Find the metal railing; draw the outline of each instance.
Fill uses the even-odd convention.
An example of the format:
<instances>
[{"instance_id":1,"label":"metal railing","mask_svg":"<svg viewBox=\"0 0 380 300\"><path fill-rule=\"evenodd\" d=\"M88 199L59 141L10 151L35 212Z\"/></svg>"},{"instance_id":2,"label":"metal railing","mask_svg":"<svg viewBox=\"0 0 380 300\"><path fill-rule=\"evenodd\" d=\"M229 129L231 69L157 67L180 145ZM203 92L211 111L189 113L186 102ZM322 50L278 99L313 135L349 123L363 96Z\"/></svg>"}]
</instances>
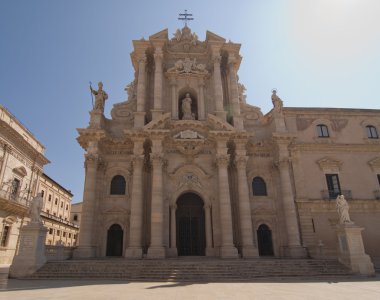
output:
<instances>
[{"instance_id":1,"label":"metal railing","mask_svg":"<svg viewBox=\"0 0 380 300\"><path fill-rule=\"evenodd\" d=\"M340 195L344 195L345 199L350 200L352 199L352 195L351 190L342 190L338 191L334 190L323 190L321 191L322 197L325 200L331 199L329 200L335 199Z\"/></svg>"},{"instance_id":2,"label":"metal railing","mask_svg":"<svg viewBox=\"0 0 380 300\"><path fill-rule=\"evenodd\" d=\"M29 207L31 201L27 199L27 196L20 193L21 194L15 194L9 191L0 190L0 197L4 199L18 204L27 207Z\"/></svg>"},{"instance_id":3,"label":"metal railing","mask_svg":"<svg viewBox=\"0 0 380 300\"><path fill-rule=\"evenodd\" d=\"M79 225L77 225L67 220L65 220L57 216L50 214L46 212L42 211L41 214L41 216L43 216L57 221L66 225L67 225L71 226L75 228L79 228Z\"/></svg>"}]
</instances>

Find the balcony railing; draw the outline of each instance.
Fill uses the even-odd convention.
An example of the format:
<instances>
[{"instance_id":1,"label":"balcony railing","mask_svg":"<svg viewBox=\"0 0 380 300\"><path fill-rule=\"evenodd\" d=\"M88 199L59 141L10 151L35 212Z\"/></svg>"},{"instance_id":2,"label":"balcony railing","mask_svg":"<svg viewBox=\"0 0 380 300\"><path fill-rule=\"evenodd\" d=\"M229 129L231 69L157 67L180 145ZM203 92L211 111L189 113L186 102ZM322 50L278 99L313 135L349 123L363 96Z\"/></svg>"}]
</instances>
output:
<instances>
[{"instance_id":1,"label":"balcony railing","mask_svg":"<svg viewBox=\"0 0 380 300\"><path fill-rule=\"evenodd\" d=\"M42 211L41 214L41 216L43 216L47 218L49 218L64 224L75 228L79 228L79 225L77 225L67 220L65 220L57 216L50 214L46 212Z\"/></svg>"},{"instance_id":2,"label":"balcony railing","mask_svg":"<svg viewBox=\"0 0 380 300\"><path fill-rule=\"evenodd\" d=\"M322 190L321 193L324 200L332 199L336 199L338 195L344 195L345 199L349 200L353 198L352 197L351 190L343 190L339 191L333 190Z\"/></svg>"},{"instance_id":3,"label":"balcony railing","mask_svg":"<svg viewBox=\"0 0 380 300\"><path fill-rule=\"evenodd\" d=\"M23 206L28 207L30 206L30 200L28 200L26 195L19 193L21 194L15 194L8 191L0 190L0 198L16 203Z\"/></svg>"}]
</instances>

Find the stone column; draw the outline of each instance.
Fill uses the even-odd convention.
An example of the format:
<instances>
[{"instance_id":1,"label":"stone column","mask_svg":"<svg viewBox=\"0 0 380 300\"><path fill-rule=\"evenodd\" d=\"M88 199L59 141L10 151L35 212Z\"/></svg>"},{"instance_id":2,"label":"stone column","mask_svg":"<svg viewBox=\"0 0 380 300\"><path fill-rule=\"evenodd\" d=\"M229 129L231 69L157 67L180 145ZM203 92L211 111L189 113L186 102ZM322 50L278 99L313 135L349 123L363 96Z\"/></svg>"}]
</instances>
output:
<instances>
[{"instance_id":1,"label":"stone column","mask_svg":"<svg viewBox=\"0 0 380 300\"><path fill-rule=\"evenodd\" d=\"M205 120L205 110L204 93L204 88L205 84L204 83L204 79L200 79L198 83L199 89L198 106L198 119L201 120Z\"/></svg>"},{"instance_id":2,"label":"stone column","mask_svg":"<svg viewBox=\"0 0 380 300\"><path fill-rule=\"evenodd\" d=\"M279 160L277 164L279 169L281 185L281 194L283 205L283 210L285 218L286 228L288 241L288 245L285 249L285 255L292 257L306 257L306 251L304 247L302 247L300 240L300 233L297 214L294 198L292 186L290 178L291 178L288 154L288 147L290 140L286 138L281 138L280 136L277 140L279 155Z\"/></svg>"},{"instance_id":3,"label":"stone column","mask_svg":"<svg viewBox=\"0 0 380 300\"><path fill-rule=\"evenodd\" d=\"M151 155L152 171L152 192L151 215L151 241L147 256L150 258L165 258L164 235L163 233L164 229L164 209L163 186L163 162L164 162L162 154L162 138L158 139L152 139L152 151Z\"/></svg>"},{"instance_id":4,"label":"stone column","mask_svg":"<svg viewBox=\"0 0 380 300\"><path fill-rule=\"evenodd\" d=\"M212 243L212 233L211 214L211 205L207 204L206 204L204 206L205 219L206 239L206 256L214 256L214 249Z\"/></svg>"},{"instance_id":5,"label":"stone column","mask_svg":"<svg viewBox=\"0 0 380 300\"><path fill-rule=\"evenodd\" d=\"M133 169L131 201L130 226L130 237L129 246L126 250L125 257L130 258L142 258L142 237L143 203L143 187L142 182L143 178L142 173L144 160L143 149L143 145L144 139L140 139L135 141L134 148L134 155L132 163Z\"/></svg>"},{"instance_id":6,"label":"stone column","mask_svg":"<svg viewBox=\"0 0 380 300\"><path fill-rule=\"evenodd\" d=\"M237 72L236 67L236 59L234 56L230 56L228 60L229 69L230 81L231 96L233 112L233 117L234 127L240 130L242 130L243 129L243 125L242 120L240 114L239 93L238 88Z\"/></svg>"},{"instance_id":7,"label":"stone column","mask_svg":"<svg viewBox=\"0 0 380 300\"><path fill-rule=\"evenodd\" d=\"M172 257L178 256L176 241L176 214L177 206L176 204L172 204L170 207L171 224L170 229L171 230L170 235L170 244L169 255Z\"/></svg>"},{"instance_id":8,"label":"stone column","mask_svg":"<svg viewBox=\"0 0 380 300\"><path fill-rule=\"evenodd\" d=\"M138 77L137 88L137 112L134 113L134 127L137 128L141 127L145 125L145 79L146 75L145 72L146 60L146 56L144 53L139 59Z\"/></svg>"},{"instance_id":9,"label":"stone column","mask_svg":"<svg viewBox=\"0 0 380 300\"><path fill-rule=\"evenodd\" d=\"M229 185L228 174L229 155L227 154L226 141L221 139L217 141L218 145L217 152L217 159L216 161L218 169L218 182L220 217L221 237L221 241L220 256L223 258L231 258L238 257L238 253L233 243L233 234L232 217L230 195Z\"/></svg>"},{"instance_id":10,"label":"stone column","mask_svg":"<svg viewBox=\"0 0 380 300\"><path fill-rule=\"evenodd\" d=\"M226 112L224 111L223 98L223 90L222 86L221 73L220 64L221 58L219 54L214 54L213 56L214 72L213 70L214 86L214 92L215 106L216 110L215 112L216 116L225 121L226 119Z\"/></svg>"},{"instance_id":11,"label":"stone column","mask_svg":"<svg viewBox=\"0 0 380 300\"><path fill-rule=\"evenodd\" d=\"M161 114L162 116L162 77L163 73L162 68L162 61L163 55L162 48L159 47L155 49L154 57L155 61L155 65L154 86L154 108L155 109L151 110L153 120L157 119Z\"/></svg>"},{"instance_id":12,"label":"stone column","mask_svg":"<svg viewBox=\"0 0 380 300\"><path fill-rule=\"evenodd\" d=\"M253 237L254 232L252 226L251 205L250 207L249 191L248 182L246 172L246 166L248 158L246 155L238 155L236 158L236 162L238 181L238 192L239 204L240 226L241 239L242 249L242 256L247 258L252 257L258 257L258 249L254 246Z\"/></svg>"},{"instance_id":13,"label":"stone column","mask_svg":"<svg viewBox=\"0 0 380 300\"><path fill-rule=\"evenodd\" d=\"M80 225L79 239L79 243L78 248L75 249L74 254L74 258L88 258L95 257L95 247L93 241L93 232L95 235L96 231L94 221L94 217L96 202L96 198L97 194L96 189L97 172L99 157L95 154L86 154L85 167L86 171L85 176L82 211Z\"/></svg>"},{"instance_id":14,"label":"stone column","mask_svg":"<svg viewBox=\"0 0 380 300\"><path fill-rule=\"evenodd\" d=\"M171 78L170 81L171 90L172 106L172 119L174 119L178 120L178 104L176 88L177 87L177 83L175 78Z\"/></svg>"}]
</instances>

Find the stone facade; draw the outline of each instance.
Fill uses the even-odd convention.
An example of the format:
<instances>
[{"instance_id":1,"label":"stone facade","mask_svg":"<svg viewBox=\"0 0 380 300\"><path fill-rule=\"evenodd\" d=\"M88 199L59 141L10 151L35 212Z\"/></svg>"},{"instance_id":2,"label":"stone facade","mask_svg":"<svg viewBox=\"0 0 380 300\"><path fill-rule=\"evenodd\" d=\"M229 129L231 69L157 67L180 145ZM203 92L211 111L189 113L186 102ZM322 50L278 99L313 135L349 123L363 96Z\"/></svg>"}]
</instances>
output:
<instances>
[{"instance_id":1,"label":"stone facade","mask_svg":"<svg viewBox=\"0 0 380 300\"><path fill-rule=\"evenodd\" d=\"M72 193L48 176L43 173L39 181L38 188L38 192L41 193L44 201L44 205L41 214L44 224L48 230L46 237L46 245L55 245L60 244L66 246L72 246L76 245L76 241L79 229L79 225L75 224L70 221Z\"/></svg>"},{"instance_id":2,"label":"stone facade","mask_svg":"<svg viewBox=\"0 0 380 300\"><path fill-rule=\"evenodd\" d=\"M74 255L79 258L113 256L160 258L188 255L202 255L226 258L271 255L279 257L337 256L337 242L335 226L338 218L333 200L342 192L351 205L351 216L355 223L365 228L363 234L365 247L369 255L374 256L380 251L380 235L377 229L380 224L379 180L380 168L380 145L377 133L380 128L380 110L300 108L287 108L274 90L272 95L273 109L264 116L259 108L246 103L245 88L238 80L237 73L242 59L239 53L240 46L208 31L204 42L186 26L170 39L166 29L145 39L133 41L134 50L131 54L136 79L127 86L128 100L114 105L111 112L112 119L105 118L103 113L106 94L102 88L93 92L100 104L91 111L89 126L78 130L78 141L85 150L86 179L84 188L79 245Z\"/></svg>"}]
</instances>

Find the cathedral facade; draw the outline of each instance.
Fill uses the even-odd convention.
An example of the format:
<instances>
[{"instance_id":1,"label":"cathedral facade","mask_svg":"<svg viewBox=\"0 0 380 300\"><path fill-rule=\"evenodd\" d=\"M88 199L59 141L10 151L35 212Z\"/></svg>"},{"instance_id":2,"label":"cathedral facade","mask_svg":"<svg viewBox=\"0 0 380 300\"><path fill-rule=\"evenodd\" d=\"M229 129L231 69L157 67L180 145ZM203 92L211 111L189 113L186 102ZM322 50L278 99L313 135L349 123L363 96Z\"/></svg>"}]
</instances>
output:
<instances>
[{"instance_id":1,"label":"cathedral facade","mask_svg":"<svg viewBox=\"0 0 380 300\"><path fill-rule=\"evenodd\" d=\"M336 226L338 217L335 206L335 198L342 193L349 202L351 219L365 228L363 235L366 251L374 258L380 251L380 232L373 229L380 227L380 165L380 146L378 135L380 128L380 111L355 109L286 108L274 90L272 95L273 109L264 116L259 108L246 103L243 86L238 80L237 74L242 58L239 53L240 44L230 42L211 32L207 32L205 41L201 41L186 25L182 30L177 30L171 39L166 29L145 39L133 41L134 50L131 54L136 79L127 86L128 100L114 105L109 119L104 117L104 106L108 96L100 82L97 90L91 90L95 97L95 105L90 114L89 126L78 130L78 141L85 150L85 182L80 225L79 244L73 255L78 258L121 256L128 258L159 258L183 256L205 256L226 258L270 256L283 257L334 257L337 253Z\"/></svg>"}]
</instances>

